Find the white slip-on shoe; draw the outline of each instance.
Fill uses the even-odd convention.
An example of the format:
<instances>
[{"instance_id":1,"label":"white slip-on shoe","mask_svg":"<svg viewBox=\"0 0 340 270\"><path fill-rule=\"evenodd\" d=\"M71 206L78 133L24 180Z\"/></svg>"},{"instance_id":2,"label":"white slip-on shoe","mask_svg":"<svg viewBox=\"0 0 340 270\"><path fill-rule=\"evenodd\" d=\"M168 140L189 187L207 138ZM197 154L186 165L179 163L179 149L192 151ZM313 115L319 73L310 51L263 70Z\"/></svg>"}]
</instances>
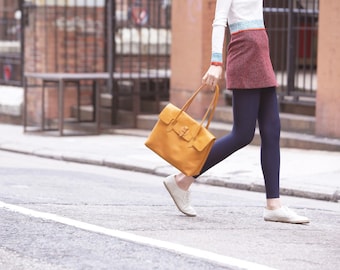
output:
<instances>
[{"instance_id":1,"label":"white slip-on shoe","mask_svg":"<svg viewBox=\"0 0 340 270\"><path fill-rule=\"evenodd\" d=\"M183 190L179 188L175 180L175 175L170 175L163 181L164 185L168 191L176 205L179 210L183 213L188 216L193 217L197 215L196 212L190 204L190 192L188 191Z\"/></svg>"},{"instance_id":2,"label":"white slip-on shoe","mask_svg":"<svg viewBox=\"0 0 340 270\"><path fill-rule=\"evenodd\" d=\"M282 222L286 223L299 224L305 224L310 222L308 218L304 216L301 216L296 213L292 210L285 206L281 206L283 207L274 210L270 210L266 208L264 210L263 216L265 221Z\"/></svg>"}]
</instances>

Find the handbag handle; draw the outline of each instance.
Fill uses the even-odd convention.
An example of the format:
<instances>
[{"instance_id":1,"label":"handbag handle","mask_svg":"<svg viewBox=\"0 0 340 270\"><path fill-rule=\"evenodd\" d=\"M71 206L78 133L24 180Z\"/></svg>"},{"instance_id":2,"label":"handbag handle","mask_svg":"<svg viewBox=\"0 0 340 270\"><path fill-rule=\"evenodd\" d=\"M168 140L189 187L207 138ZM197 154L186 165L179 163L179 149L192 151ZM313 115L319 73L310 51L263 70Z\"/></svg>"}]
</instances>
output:
<instances>
[{"instance_id":1,"label":"handbag handle","mask_svg":"<svg viewBox=\"0 0 340 270\"><path fill-rule=\"evenodd\" d=\"M203 123L207 117L210 111L210 113L209 118L206 125L206 129L208 129L214 115L215 111L219 98L219 87L220 86L216 85L214 95L214 97L211 102L208 109L207 110L206 114L203 118L202 121L202 125Z\"/></svg>"},{"instance_id":2,"label":"handbag handle","mask_svg":"<svg viewBox=\"0 0 340 270\"><path fill-rule=\"evenodd\" d=\"M208 129L209 126L211 122L218 102L219 96L219 87L220 86L216 85L214 93L214 96L208 108L201 121L201 123L200 125L201 127L209 115L208 122L207 120L206 128ZM203 88L204 86L204 84L202 84L193 94L183 106L181 110L178 114L174 120L174 122L175 122L182 112L187 110L193 101L194 99ZM198 130L196 134L198 134ZM209 113L210 111L210 116Z\"/></svg>"}]
</instances>

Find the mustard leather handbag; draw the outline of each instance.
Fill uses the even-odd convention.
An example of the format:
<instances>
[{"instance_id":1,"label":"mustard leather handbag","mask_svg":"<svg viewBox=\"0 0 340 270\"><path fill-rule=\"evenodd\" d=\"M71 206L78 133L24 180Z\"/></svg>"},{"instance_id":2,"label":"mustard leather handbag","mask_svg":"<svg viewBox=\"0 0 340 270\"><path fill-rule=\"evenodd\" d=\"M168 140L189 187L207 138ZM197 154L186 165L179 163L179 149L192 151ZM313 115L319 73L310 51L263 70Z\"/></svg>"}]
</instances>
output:
<instances>
[{"instance_id":1,"label":"mustard leather handbag","mask_svg":"<svg viewBox=\"0 0 340 270\"><path fill-rule=\"evenodd\" d=\"M186 113L187 110L199 92L203 89L203 85L197 89L181 109L170 103L159 113L159 118L146 141L145 145L165 160L187 176L194 176L199 174L216 139L216 138L208 129L211 121L213 117L219 96L219 86L216 87L213 98L205 114L199 123ZM204 126L205 121L206 125Z\"/></svg>"}]
</instances>

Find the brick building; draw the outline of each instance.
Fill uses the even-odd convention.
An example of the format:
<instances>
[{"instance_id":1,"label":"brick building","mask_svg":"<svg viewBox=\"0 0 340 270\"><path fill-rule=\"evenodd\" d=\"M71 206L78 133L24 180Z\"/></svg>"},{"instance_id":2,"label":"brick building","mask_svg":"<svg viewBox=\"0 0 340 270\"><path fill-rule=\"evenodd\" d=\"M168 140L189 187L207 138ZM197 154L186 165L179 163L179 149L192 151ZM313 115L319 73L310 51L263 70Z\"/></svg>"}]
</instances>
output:
<instances>
[{"instance_id":1,"label":"brick building","mask_svg":"<svg viewBox=\"0 0 340 270\"><path fill-rule=\"evenodd\" d=\"M206 0L173 0L169 7L169 1L149 0L137 1L131 0L115 0L114 38L115 53L114 70L127 72L156 69L171 69L169 96L171 102L181 105L198 85L204 72L210 61L210 46L211 25L216 1ZM30 1L25 7L25 72L96 72L107 71L108 66L107 19L106 1L75 0L71 1L57 0L59 1ZM304 32L304 41L299 43L300 49L298 53L311 55L317 47L317 59L312 60L312 64L308 63L308 68L302 69L305 73L311 71L315 76L317 63L317 93L315 88L306 94L314 96L315 135L340 138L340 116L338 103L340 99L339 82L339 49L340 39L337 34L336 25L340 24L336 12L340 7L340 2L336 0L302 0L292 2L294 11L299 15L302 10L317 10L317 35L309 31ZM30 117L35 121L40 118L39 92L30 95ZM55 91L49 91L47 97L46 117L53 118L57 112ZM290 1L264 0L269 14L275 7L279 12L289 7ZM195 106L191 112L198 118L207 106L208 92L199 97L200 106ZM287 34L284 38L279 37L274 43L274 56L282 52L283 59L287 58L285 47L279 47L286 42ZM75 103L74 91L70 88L66 101L66 115L71 113L70 109ZM279 17L279 24L274 27L285 29L289 23L286 17ZM287 64L285 60L274 60L274 67L278 69ZM267 13L267 27L276 23ZM91 94L85 91L84 102L90 102ZM304 19L301 24L304 28L310 28L309 21ZM0 7L4 7L9 1L0 0ZM127 36L129 40L129 45L121 41ZM162 31L170 28L169 14L171 14L171 31ZM318 47L312 40L317 36ZM219 105L224 105L225 101L222 97ZM156 36L156 43L151 42ZM146 47L142 44L147 39ZM313 87L316 88L316 84L312 81ZM223 81L220 88L224 89ZM0 25L0 35L3 30ZM19 1L9 2L18 4ZM145 35L145 29L149 29Z\"/></svg>"}]
</instances>

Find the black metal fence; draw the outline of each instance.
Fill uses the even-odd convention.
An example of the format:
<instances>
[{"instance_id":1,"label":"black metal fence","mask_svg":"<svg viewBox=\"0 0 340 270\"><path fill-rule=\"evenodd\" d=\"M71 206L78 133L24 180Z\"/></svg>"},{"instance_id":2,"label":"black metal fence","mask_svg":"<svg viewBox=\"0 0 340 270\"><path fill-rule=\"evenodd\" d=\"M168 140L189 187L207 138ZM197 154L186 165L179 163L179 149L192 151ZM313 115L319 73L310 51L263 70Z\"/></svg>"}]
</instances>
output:
<instances>
[{"instance_id":1,"label":"black metal fence","mask_svg":"<svg viewBox=\"0 0 340 270\"><path fill-rule=\"evenodd\" d=\"M62 1L55 0L45 1L32 0L23 2L23 14L25 39L22 41L25 48L25 72L70 72L83 73L104 72L115 73L117 78L121 74L125 78L128 73L133 77L142 77L144 82L142 94L152 97L156 90L164 100L168 95L170 68L171 25L171 1L167 0L84 0ZM117 88L115 82L108 80L103 90L112 94ZM117 80L124 88L128 84L127 80ZM158 76L163 79L161 83L154 83ZM148 75L154 79L147 80Z\"/></svg>"},{"instance_id":2,"label":"black metal fence","mask_svg":"<svg viewBox=\"0 0 340 270\"><path fill-rule=\"evenodd\" d=\"M276 73L279 85L279 91L281 98L301 102L310 100L312 103L315 96L317 88L317 78L316 74L317 62L317 46L318 28L319 6L319 0L289 0L285 1L279 0L264 0L265 19L270 41L271 49L271 56Z\"/></svg>"},{"instance_id":3,"label":"black metal fence","mask_svg":"<svg viewBox=\"0 0 340 270\"><path fill-rule=\"evenodd\" d=\"M64 1L60 5L58 0L44 2L32 0L26 8L27 19L25 46L31 46L31 50L35 52L43 50L43 55L48 56L43 63L38 63L38 56L36 52L36 66L30 66L31 71L35 71L42 64L47 72L94 72L107 71L112 63L113 72L143 72L147 69L168 70L171 38L170 33L170 8L169 1L163 0L84 0ZM38 31L45 39L40 44L31 37L36 36ZM107 18L112 15L112 20Z\"/></svg>"},{"instance_id":4,"label":"black metal fence","mask_svg":"<svg viewBox=\"0 0 340 270\"><path fill-rule=\"evenodd\" d=\"M112 23L113 35L113 48L107 51L113 52L112 59L113 67L113 71L119 74L123 74L130 73L132 77L149 77L154 79L147 80L143 80L141 95L142 99L153 100L168 99L169 95L170 59L171 37L171 0L115 0L113 9L114 19ZM121 86L126 88L129 82L120 80ZM110 67L108 64L108 71Z\"/></svg>"},{"instance_id":5,"label":"black metal fence","mask_svg":"<svg viewBox=\"0 0 340 270\"><path fill-rule=\"evenodd\" d=\"M169 74L170 64L171 28L171 0L84 0L62 1L62 5L56 0L46 1L0 0L0 84L21 85L21 80L23 56L21 48L30 46L31 57L35 58L27 68L33 72L43 65L46 72L92 72L109 71L121 73L129 73L145 74L150 73ZM283 99L289 99L299 102L315 96L317 85L316 69L317 65L317 47L319 4L319 0L264 0L265 19L270 41L271 55L279 84L279 93ZM20 20L19 6L23 6L23 14L22 18L26 31L30 29L30 36L21 41ZM37 31L44 31L46 40L39 43L34 40ZM41 61L38 51L48 56ZM146 88L153 87L147 84Z\"/></svg>"},{"instance_id":6,"label":"black metal fence","mask_svg":"<svg viewBox=\"0 0 340 270\"><path fill-rule=\"evenodd\" d=\"M133 72L137 71L164 70L169 70L169 62L171 39L171 1L167 0L115 0L115 7L114 36L114 55L115 71L123 71L127 70Z\"/></svg>"},{"instance_id":7,"label":"black metal fence","mask_svg":"<svg viewBox=\"0 0 340 270\"><path fill-rule=\"evenodd\" d=\"M19 0L0 0L0 84L7 85L21 85L22 71L21 39L20 25L21 21L20 2Z\"/></svg>"}]
</instances>

